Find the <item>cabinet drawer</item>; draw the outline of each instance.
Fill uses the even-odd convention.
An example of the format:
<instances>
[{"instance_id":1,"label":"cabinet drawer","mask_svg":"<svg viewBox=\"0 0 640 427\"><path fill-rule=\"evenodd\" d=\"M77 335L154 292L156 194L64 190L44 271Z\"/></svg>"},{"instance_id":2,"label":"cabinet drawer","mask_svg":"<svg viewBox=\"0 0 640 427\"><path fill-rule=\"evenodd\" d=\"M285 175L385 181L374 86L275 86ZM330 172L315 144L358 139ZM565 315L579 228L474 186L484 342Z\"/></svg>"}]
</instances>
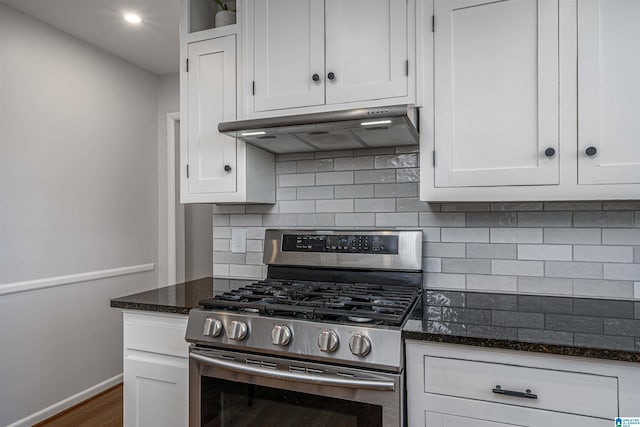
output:
<instances>
[{"instance_id":1,"label":"cabinet drawer","mask_svg":"<svg viewBox=\"0 0 640 427\"><path fill-rule=\"evenodd\" d=\"M617 415L618 403L618 381L616 377L565 371L536 368L459 359L424 356L424 392L486 401L604 418L612 418ZM493 392L497 385L503 390L523 392L528 389L533 394L537 395L537 399L510 396Z\"/></svg>"},{"instance_id":2,"label":"cabinet drawer","mask_svg":"<svg viewBox=\"0 0 640 427\"><path fill-rule=\"evenodd\" d=\"M134 313L124 313L124 345L125 349L132 349L170 355L181 357L188 357L188 345L185 339L187 316L154 314L150 315Z\"/></svg>"}]
</instances>

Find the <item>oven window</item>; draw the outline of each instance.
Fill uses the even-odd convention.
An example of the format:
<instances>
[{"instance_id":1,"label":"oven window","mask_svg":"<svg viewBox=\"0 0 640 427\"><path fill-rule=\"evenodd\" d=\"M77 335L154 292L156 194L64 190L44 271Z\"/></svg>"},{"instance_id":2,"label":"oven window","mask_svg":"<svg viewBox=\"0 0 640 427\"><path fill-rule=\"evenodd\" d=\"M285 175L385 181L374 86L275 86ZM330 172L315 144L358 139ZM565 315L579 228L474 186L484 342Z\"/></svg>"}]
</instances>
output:
<instances>
[{"instance_id":1,"label":"oven window","mask_svg":"<svg viewBox=\"0 0 640 427\"><path fill-rule=\"evenodd\" d=\"M242 427L246 426L275 427L369 427L382 426L382 408L379 406L308 394L205 377L201 377L201 425L208 427Z\"/></svg>"}]
</instances>

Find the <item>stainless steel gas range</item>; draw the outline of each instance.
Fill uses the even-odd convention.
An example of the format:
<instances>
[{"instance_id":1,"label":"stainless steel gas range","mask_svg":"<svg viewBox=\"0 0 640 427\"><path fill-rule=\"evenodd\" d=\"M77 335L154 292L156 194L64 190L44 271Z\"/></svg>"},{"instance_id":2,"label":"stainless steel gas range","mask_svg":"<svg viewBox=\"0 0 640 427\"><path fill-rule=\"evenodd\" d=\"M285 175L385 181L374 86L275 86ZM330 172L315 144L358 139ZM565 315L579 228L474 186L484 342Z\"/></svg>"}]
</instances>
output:
<instances>
[{"instance_id":1,"label":"stainless steel gas range","mask_svg":"<svg viewBox=\"0 0 640 427\"><path fill-rule=\"evenodd\" d=\"M401 329L408 315L420 297L422 284L422 233L418 231L377 230L371 231L345 230L316 231L304 230L266 230L264 246L264 261L269 266L266 279L200 302L202 308L190 310L186 338L190 343L190 372L189 413L191 426L402 426L404 422L404 363Z\"/></svg>"}]
</instances>

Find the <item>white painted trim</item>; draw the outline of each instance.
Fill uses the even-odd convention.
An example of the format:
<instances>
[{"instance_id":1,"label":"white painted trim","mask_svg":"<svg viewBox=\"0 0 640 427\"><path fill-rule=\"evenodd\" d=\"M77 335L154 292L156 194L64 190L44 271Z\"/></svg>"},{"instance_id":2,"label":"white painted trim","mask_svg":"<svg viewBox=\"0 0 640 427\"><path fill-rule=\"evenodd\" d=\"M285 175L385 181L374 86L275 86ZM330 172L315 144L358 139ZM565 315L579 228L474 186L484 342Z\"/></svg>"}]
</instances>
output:
<instances>
[{"instance_id":1,"label":"white painted trim","mask_svg":"<svg viewBox=\"0 0 640 427\"><path fill-rule=\"evenodd\" d=\"M167 248L167 283L171 284L177 283L176 260L176 220L175 209L176 204L175 195L175 153L176 143L175 132L176 124L180 119L180 112L167 113L167 161L166 165L167 175Z\"/></svg>"},{"instance_id":2,"label":"white painted trim","mask_svg":"<svg viewBox=\"0 0 640 427\"><path fill-rule=\"evenodd\" d=\"M93 386L30 415L9 425L8 427L29 427L55 415L81 402L90 398L103 391L123 382L123 374L119 374Z\"/></svg>"},{"instance_id":3,"label":"white painted trim","mask_svg":"<svg viewBox=\"0 0 640 427\"><path fill-rule=\"evenodd\" d=\"M97 280L148 271L152 271L156 268L154 263L147 264L143 264L88 272L26 281L3 284L0 284L0 296L10 294L66 285Z\"/></svg>"}]
</instances>

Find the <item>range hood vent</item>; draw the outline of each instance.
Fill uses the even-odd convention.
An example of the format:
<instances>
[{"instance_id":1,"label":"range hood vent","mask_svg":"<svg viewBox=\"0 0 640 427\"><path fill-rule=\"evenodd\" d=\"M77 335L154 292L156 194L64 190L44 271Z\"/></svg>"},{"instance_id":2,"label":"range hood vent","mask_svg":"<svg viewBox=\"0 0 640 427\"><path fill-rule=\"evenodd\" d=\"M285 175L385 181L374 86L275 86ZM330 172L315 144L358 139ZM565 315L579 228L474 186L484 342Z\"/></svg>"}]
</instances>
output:
<instances>
[{"instance_id":1,"label":"range hood vent","mask_svg":"<svg viewBox=\"0 0 640 427\"><path fill-rule=\"evenodd\" d=\"M397 106L357 109L342 111L326 112L219 123L218 128L221 133L235 137L255 146L276 154L321 151L416 145L420 142L417 127L417 109L406 105Z\"/></svg>"}]
</instances>

